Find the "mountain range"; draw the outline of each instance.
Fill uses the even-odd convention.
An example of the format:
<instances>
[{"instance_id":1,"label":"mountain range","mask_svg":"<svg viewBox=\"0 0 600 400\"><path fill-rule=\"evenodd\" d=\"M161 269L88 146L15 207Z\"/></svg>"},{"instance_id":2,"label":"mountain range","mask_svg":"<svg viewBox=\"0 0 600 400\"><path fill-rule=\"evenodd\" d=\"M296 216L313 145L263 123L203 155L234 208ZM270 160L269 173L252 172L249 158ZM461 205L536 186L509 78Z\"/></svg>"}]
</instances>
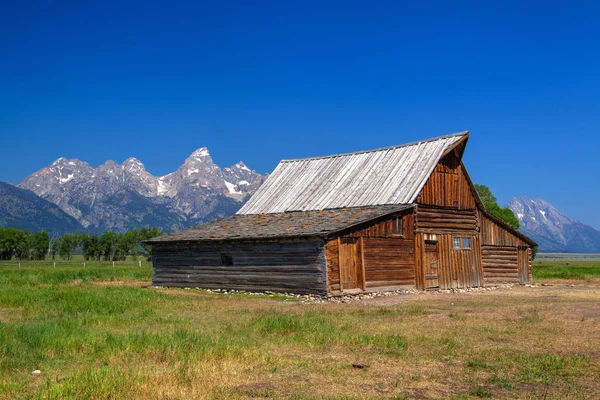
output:
<instances>
[{"instance_id":1,"label":"mountain range","mask_svg":"<svg viewBox=\"0 0 600 400\"><path fill-rule=\"evenodd\" d=\"M562 213L551 204L543 199L534 199L523 196L514 198L509 202L508 206L518 218L521 226L520 231L538 243L541 252L568 252L595 253L600 252L600 231L593 228L571 218Z\"/></svg>"},{"instance_id":2,"label":"mountain range","mask_svg":"<svg viewBox=\"0 0 600 400\"><path fill-rule=\"evenodd\" d=\"M264 182L265 176L251 170L242 161L230 167L222 169L215 165L207 148L203 147L192 153L176 171L163 176L154 176L147 172L142 162L135 158L130 158L119 164L110 160L96 168L81 160L60 158L48 166L25 178L17 187L29 190L46 200L57 205L65 212L74 218L89 232L124 231L137 227L160 227L167 231L173 231L230 215L236 212L247 199Z\"/></svg>"}]
</instances>

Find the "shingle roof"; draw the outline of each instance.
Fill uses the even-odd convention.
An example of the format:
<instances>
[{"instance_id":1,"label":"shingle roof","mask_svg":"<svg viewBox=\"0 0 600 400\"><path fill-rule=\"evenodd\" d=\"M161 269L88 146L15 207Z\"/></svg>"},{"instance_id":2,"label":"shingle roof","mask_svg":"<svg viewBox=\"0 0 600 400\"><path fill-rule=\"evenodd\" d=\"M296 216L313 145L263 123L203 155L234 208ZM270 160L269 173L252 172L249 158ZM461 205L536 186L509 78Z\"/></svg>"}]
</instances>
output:
<instances>
[{"instance_id":1,"label":"shingle roof","mask_svg":"<svg viewBox=\"0 0 600 400\"><path fill-rule=\"evenodd\" d=\"M360 152L294 160L283 160L248 202L236 214L259 214L331 209L336 208L392 204L408 204L413 203L442 156L468 137L469 133L465 131L459 133L393 147Z\"/></svg>"},{"instance_id":2,"label":"shingle roof","mask_svg":"<svg viewBox=\"0 0 600 400\"><path fill-rule=\"evenodd\" d=\"M192 241L227 240L244 239L261 239L291 237L303 237L312 236L323 237L358 224L411 208L413 205L389 205L385 206L374 206L355 208L349 208L265 214L236 215L220 220L201 225L196 227L151 239L149 243Z\"/></svg>"}]
</instances>

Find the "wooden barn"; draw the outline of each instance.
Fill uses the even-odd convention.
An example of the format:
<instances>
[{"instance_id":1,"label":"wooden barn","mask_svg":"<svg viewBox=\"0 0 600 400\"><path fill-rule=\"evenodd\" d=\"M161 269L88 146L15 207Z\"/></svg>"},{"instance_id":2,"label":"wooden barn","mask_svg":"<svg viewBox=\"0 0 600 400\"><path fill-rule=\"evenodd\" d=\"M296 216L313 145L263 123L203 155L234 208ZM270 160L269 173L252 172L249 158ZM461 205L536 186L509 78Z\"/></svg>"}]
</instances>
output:
<instances>
[{"instance_id":1,"label":"wooden barn","mask_svg":"<svg viewBox=\"0 0 600 400\"><path fill-rule=\"evenodd\" d=\"M394 147L346 154L282 161L257 192L234 216L153 239L153 285L163 286L284 292L303 294L334 295L403 288L432 289L468 288L505 283L527 283L530 279L533 241L486 211L461 160L470 134L462 132L450 135Z\"/></svg>"}]
</instances>

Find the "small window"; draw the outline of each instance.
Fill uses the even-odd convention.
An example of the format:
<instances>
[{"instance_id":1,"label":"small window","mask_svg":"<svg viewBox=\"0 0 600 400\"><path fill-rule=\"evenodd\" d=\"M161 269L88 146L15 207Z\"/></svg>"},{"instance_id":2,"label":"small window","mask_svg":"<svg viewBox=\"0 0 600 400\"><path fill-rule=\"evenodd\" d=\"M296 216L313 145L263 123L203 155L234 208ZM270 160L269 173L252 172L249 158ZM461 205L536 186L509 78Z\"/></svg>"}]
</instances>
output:
<instances>
[{"instance_id":1,"label":"small window","mask_svg":"<svg viewBox=\"0 0 600 400\"><path fill-rule=\"evenodd\" d=\"M223 266L232 266L233 264L233 254L231 253L221 253L221 262Z\"/></svg>"},{"instance_id":2,"label":"small window","mask_svg":"<svg viewBox=\"0 0 600 400\"><path fill-rule=\"evenodd\" d=\"M462 238L462 248L465 249L469 249L471 248L470 243L470 238L468 237L464 237L466 238Z\"/></svg>"},{"instance_id":3,"label":"small window","mask_svg":"<svg viewBox=\"0 0 600 400\"><path fill-rule=\"evenodd\" d=\"M394 218L393 223L392 235L397 236L402 236L403 234L403 228L402 217L400 216Z\"/></svg>"},{"instance_id":4,"label":"small window","mask_svg":"<svg viewBox=\"0 0 600 400\"><path fill-rule=\"evenodd\" d=\"M454 237L454 249L460 249L461 247L461 238L457 237Z\"/></svg>"}]
</instances>

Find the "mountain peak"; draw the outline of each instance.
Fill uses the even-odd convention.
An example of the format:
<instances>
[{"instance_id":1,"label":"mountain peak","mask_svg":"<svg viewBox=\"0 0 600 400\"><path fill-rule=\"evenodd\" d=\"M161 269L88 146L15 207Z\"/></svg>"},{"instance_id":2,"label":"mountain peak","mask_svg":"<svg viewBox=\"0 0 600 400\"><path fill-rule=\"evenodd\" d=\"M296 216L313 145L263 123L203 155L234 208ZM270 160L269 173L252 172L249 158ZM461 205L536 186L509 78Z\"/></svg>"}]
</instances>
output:
<instances>
[{"instance_id":1,"label":"mountain peak","mask_svg":"<svg viewBox=\"0 0 600 400\"><path fill-rule=\"evenodd\" d=\"M70 167L81 165L86 165L88 164L76 158L74 159L67 159L64 157L60 157L51 164L50 167L61 166L72 166Z\"/></svg>"},{"instance_id":2,"label":"mountain peak","mask_svg":"<svg viewBox=\"0 0 600 400\"><path fill-rule=\"evenodd\" d=\"M202 157L211 156L207 147L201 147L193 152L190 156L191 157Z\"/></svg>"},{"instance_id":3,"label":"mountain peak","mask_svg":"<svg viewBox=\"0 0 600 400\"><path fill-rule=\"evenodd\" d=\"M247 171L251 171L250 170L243 162L244 161L239 161L238 163L234 164L234 166L232 167Z\"/></svg>"},{"instance_id":4,"label":"mountain peak","mask_svg":"<svg viewBox=\"0 0 600 400\"><path fill-rule=\"evenodd\" d=\"M143 165L143 163L138 159L134 157L131 157L127 159L123 162L123 165L129 165L134 164Z\"/></svg>"},{"instance_id":5,"label":"mountain peak","mask_svg":"<svg viewBox=\"0 0 600 400\"><path fill-rule=\"evenodd\" d=\"M112 160L108 160L106 161L98 167L99 169L112 168L119 168L120 166L119 164Z\"/></svg>"},{"instance_id":6,"label":"mountain peak","mask_svg":"<svg viewBox=\"0 0 600 400\"><path fill-rule=\"evenodd\" d=\"M520 230L538 243L542 251L577 252L600 252L600 232L573 219L561 212L546 200L539 198L531 198L523 196L513 198L507 206L516 214L521 226Z\"/></svg>"}]
</instances>

